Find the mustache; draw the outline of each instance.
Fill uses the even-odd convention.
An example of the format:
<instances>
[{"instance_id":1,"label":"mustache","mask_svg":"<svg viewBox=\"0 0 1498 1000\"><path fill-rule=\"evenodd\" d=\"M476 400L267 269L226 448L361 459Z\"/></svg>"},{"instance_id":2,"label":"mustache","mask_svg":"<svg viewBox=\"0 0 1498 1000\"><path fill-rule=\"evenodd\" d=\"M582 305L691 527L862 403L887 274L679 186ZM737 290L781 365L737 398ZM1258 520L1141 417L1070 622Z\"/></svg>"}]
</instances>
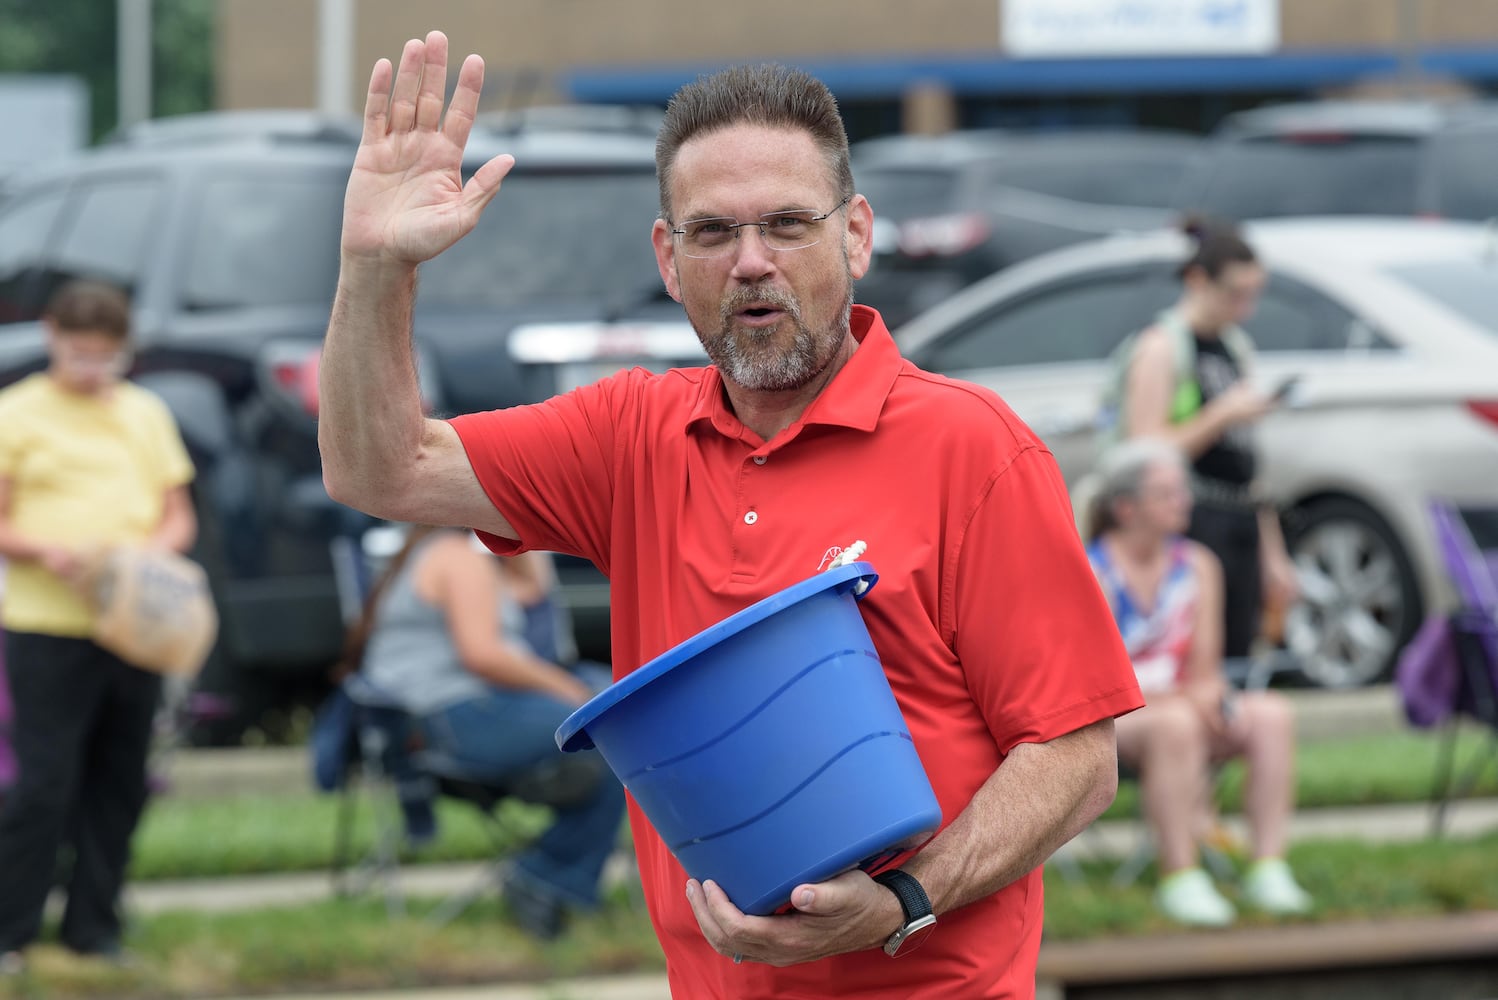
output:
<instances>
[{"instance_id":1,"label":"mustache","mask_svg":"<svg viewBox=\"0 0 1498 1000\"><path fill-rule=\"evenodd\" d=\"M768 286L745 286L734 290L723 301L721 307L721 317L725 326L730 322L733 316L744 308L757 305L772 306L785 312L795 321L800 322L799 302L789 294Z\"/></svg>"}]
</instances>

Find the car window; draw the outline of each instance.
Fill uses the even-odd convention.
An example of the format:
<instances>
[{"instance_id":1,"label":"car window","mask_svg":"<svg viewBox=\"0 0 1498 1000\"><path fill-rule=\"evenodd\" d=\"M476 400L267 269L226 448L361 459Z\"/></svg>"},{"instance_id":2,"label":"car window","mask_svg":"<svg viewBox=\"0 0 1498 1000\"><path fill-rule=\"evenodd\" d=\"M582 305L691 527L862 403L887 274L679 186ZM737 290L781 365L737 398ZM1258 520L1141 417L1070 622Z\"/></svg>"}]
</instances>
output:
<instances>
[{"instance_id":1,"label":"car window","mask_svg":"<svg viewBox=\"0 0 1498 1000\"><path fill-rule=\"evenodd\" d=\"M31 321L39 317L43 303L37 283L44 250L57 222L64 200L63 193L58 190L21 198L17 196L0 204L0 323Z\"/></svg>"},{"instance_id":2,"label":"car window","mask_svg":"<svg viewBox=\"0 0 1498 1000\"><path fill-rule=\"evenodd\" d=\"M49 284L54 285L77 277L108 281L133 294L151 257L148 246L159 225L165 182L161 177L145 176L87 182L73 189L74 203L52 253L48 255Z\"/></svg>"},{"instance_id":3,"label":"car window","mask_svg":"<svg viewBox=\"0 0 1498 1000\"><path fill-rule=\"evenodd\" d=\"M1118 151L1107 153L1105 159L1097 160L1072 154L1065 158L1031 158L996 166L994 182L1042 194L1088 203L1165 209L1176 203L1180 183L1188 161L1186 155Z\"/></svg>"},{"instance_id":4,"label":"car window","mask_svg":"<svg viewBox=\"0 0 1498 1000\"><path fill-rule=\"evenodd\" d=\"M1322 293L1281 274L1273 274L1254 313L1243 325L1260 352L1340 351L1353 347L1367 348L1389 346L1348 310Z\"/></svg>"},{"instance_id":5,"label":"car window","mask_svg":"<svg viewBox=\"0 0 1498 1000\"><path fill-rule=\"evenodd\" d=\"M949 169L901 168L884 168L859 170L855 167L857 190L867 198L876 216L897 221L943 215L953 212L960 185L955 172Z\"/></svg>"},{"instance_id":6,"label":"car window","mask_svg":"<svg viewBox=\"0 0 1498 1000\"><path fill-rule=\"evenodd\" d=\"M1387 273L1477 325L1493 336L1498 337L1498 262L1477 260L1445 260L1391 267Z\"/></svg>"},{"instance_id":7,"label":"car window","mask_svg":"<svg viewBox=\"0 0 1498 1000\"><path fill-rule=\"evenodd\" d=\"M538 302L603 302L625 308L661 294L661 283L650 242L651 227L659 212L659 192L653 171L514 173L505 179L503 193L487 206L477 226L468 236L423 267L421 294L427 304L502 307Z\"/></svg>"},{"instance_id":8,"label":"car window","mask_svg":"<svg viewBox=\"0 0 1498 1000\"><path fill-rule=\"evenodd\" d=\"M270 173L257 175L235 174L211 179L205 184L188 245L189 255L182 296L184 308L198 311L241 307L314 304L328 302L336 286L343 192L347 179L331 171L323 175Z\"/></svg>"},{"instance_id":9,"label":"car window","mask_svg":"<svg viewBox=\"0 0 1498 1000\"><path fill-rule=\"evenodd\" d=\"M1161 295L1162 284L1144 280L1148 275L1137 268L1054 283L962 324L920 354L915 363L931 370L949 372L982 368L1102 360L1128 335L1146 326L1169 301Z\"/></svg>"},{"instance_id":10,"label":"car window","mask_svg":"<svg viewBox=\"0 0 1498 1000\"><path fill-rule=\"evenodd\" d=\"M1414 140L1391 137L1318 135L1289 140L1277 137L1220 143L1214 151L1206 184L1191 207L1235 220L1308 214L1414 214L1419 150Z\"/></svg>"},{"instance_id":11,"label":"car window","mask_svg":"<svg viewBox=\"0 0 1498 1000\"><path fill-rule=\"evenodd\" d=\"M1435 186L1435 210L1446 217L1480 220L1498 217L1498 187L1493 180L1494 163L1498 163L1498 128L1489 132L1457 135L1441 139L1432 149L1432 169Z\"/></svg>"}]
</instances>

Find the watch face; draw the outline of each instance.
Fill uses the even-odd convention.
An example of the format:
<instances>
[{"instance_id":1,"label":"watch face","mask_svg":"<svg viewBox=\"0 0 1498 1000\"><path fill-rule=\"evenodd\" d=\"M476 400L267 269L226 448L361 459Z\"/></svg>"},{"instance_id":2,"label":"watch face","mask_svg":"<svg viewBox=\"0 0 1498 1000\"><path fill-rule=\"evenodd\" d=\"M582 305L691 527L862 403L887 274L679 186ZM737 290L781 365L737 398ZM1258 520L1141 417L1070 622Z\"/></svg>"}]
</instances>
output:
<instances>
[{"instance_id":1,"label":"watch face","mask_svg":"<svg viewBox=\"0 0 1498 1000\"><path fill-rule=\"evenodd\" d=\"M885 946L885 951L892 956L906 955L918 948L935 929L936 919L934 915L928 915L912 922L892 936Z\"/></svg>"}]
</instances>

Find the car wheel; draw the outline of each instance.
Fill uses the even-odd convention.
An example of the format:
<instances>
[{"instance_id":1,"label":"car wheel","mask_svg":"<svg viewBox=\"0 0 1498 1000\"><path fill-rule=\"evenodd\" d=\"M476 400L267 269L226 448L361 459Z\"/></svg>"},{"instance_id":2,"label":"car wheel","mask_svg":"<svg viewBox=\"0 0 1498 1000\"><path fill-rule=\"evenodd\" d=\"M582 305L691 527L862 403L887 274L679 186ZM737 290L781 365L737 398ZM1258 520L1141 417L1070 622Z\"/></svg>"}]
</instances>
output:
<instances>
[{"instance_id":1,"label":"car wheel","mask_svg":"<svg viewBox=\"0 0 1498 1000\"><path fill-rule=\"evenodd\" d=\"M1285 645L1296 656L1307 679L1320 687L1341 688L1369 685L1389 676L1398 653L1414 631L1422 611L1416 575L1402 543L1386 522L1366 505L1350 499L1336 498L1315 502L1290 514L1286 526L1287 546L1296 568L1302 598L1285 616Z\"/></svg>"}]
</instances>

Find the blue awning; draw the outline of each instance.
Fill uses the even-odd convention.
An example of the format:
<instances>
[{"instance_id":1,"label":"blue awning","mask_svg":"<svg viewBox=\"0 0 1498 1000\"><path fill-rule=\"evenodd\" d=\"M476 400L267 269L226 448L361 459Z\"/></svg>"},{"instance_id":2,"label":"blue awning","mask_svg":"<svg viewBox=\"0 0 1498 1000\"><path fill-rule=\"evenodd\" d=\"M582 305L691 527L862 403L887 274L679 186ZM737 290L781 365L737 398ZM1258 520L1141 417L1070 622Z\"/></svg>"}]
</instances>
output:
<instances>
[{"instance_id":1,"label":"blue awning","mask_svg":"<svg viewBox=\"0 0 1498 1000\"><path fill-rule=\"evenodd\" d=\"M992 55L917 56L867 56L853 59L787 60L821 79L842 99L896 98L912 84L927 82L943 84L959 96L1048 95L1253 92L1309 90L1398 74L1402 56L1393 50L1292 50L1263 56L1021 59ZM698 76L725 67L725 63L578 70L560 77L560 87L578 102L663 104L675 91ZM1498 47L1451 47L1426 49L1416 60L1423 73L1478 83L1498 81Z\"/></svg>"}]
</instances>

